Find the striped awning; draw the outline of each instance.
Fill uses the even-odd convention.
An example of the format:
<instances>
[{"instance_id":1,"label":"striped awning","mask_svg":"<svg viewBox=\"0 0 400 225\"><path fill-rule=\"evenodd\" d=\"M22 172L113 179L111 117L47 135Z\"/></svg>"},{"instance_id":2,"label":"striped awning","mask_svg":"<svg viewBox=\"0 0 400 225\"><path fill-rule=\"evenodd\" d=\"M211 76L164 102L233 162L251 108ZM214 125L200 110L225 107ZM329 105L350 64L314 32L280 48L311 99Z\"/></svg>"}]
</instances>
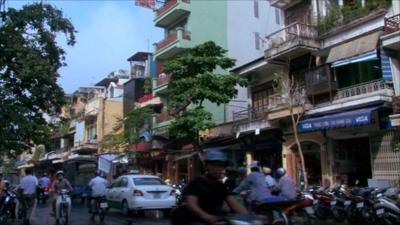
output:
<instances>
[{"instance_id":1,"label":"striped awning","mask_svg":"<svg viewBox=\"0 0 400 225\"><path fill-rule=\"evenodd\" d=\"M334 47L331 49L328 57L326 63L333 63L340 60L350 59L350 58L363 55L364 54L369 53L377 49L380 35L380 32L375 32L345 43Z\"/></svg>"}]
</instances>

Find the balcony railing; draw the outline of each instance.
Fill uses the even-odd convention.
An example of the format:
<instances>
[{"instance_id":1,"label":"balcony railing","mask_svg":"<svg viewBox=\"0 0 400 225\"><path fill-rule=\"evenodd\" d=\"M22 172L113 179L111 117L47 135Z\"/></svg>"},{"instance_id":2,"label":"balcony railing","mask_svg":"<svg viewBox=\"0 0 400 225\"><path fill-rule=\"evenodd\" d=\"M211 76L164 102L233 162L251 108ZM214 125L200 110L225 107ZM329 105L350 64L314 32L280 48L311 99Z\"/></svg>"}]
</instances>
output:
<instances>
[{"instance_id":1,"label":"balcony railing","mask_svg":"<svg viewBox=\"0 0 400 225\"><path fill-rule=\"evenodd\" d=\"M157 43L156 46L156 51L160 51L162 49L166 47L172 43L180 39L181 38L187 40L191 40L191 36L189 31L185 31L180 29L177 29L177 32L170 35L163 40Z\"/></svg>"},{"instance_id":2,"label":"balcony railing","mask_svg":"<svg viewBox=\"0 0 400 225\"><path fill-rule=\"evenodd\" d=\"M169 81L171 80L171 76L173 75L166 75L163 73L164 74L160 74L157 78L157 84L156 82L157 86L160 86L165 84L170 82Z\"/></svg>"},{"instance_id":3,"label":"balcony railing","mask_svg":"<svg viewBox=\"0 0 400 225\"><path fill-rule=\"evenodd\" d=\"M329 68L328 66L324 66L311 70L310 70L305 73L306 85L306 89L308 94L311 95L315 95L329 92L337 89L337 86L335 82L330 79L330 75Z\"/></svg>"},{"instance_id":4,"label":"balcony railing","mask_svg":"<svg viewBox=\"0 0 400 225\"><path fill-rule=\"evenodd\" d=\"M170 0L166 2L161 8L157 9L156 13L158 17L165 13L171 9L176 5L178 4L178 0ZM181 0L181 1L189 4L190 2L190 0Z\"/></svg>"},{"instance_id":5,"label":"balcony railing","mask_svg":"<svg viewBox=\"0 0 400 225\"><path fill-rule=\"evenodd\" d=\"M233 113L233 121L243 120L247 119L249 122L262 119L266 116L264 115L269 112L280 108L285 105L282 96L277 94L268 97L268 104L260 107L255 108L251 107L247 109L239 111Z\"/></svg>"},{"instance_id":6,"label":"balcony railing","mask_svg":"<svg viewBox=\"0 0 400 225\"><path fill-rule=\"evenodd\" d=\"M268 48L275 48L288 42L294 41L294 40L298 39L315 40L318 36L316 31L313 26L301 23L294 23L290 25L269 35L266 37L267 43Z\"/></svg>"},{"instance_id":7,"label":"balcony railing","mask_svg":"<svg viewBox=\"0 0 400 225\"><path fill-rule=\"evenodd\" d=\"M400 96L394 96L393 99L393 114L400 114Z\"/></svg>"},{"instance_id":8,"label":"balcony railing","mask_svg":"<svg viewBox=\"0 0 400 225\"><path fill-rule=\"evenodd\" d=\"M390 89L390 87L385 80L379 79L380 80L376 80L359 84L344 88L338 89L337 94L335 97L335 100L351 97L370 93L377 92L377 91Z\"/></svg>"},{"instance_id":9,"label":"balcony railing","mask_svg":"<svg viewBox=\"0 0 400 225\"><path fill-rule=\"evenodd\" d=\"M156 115L156 122L159 123L160 123L172 120L173 119L175 118L167 113L169 112L163 112L161 113Z\"/></svg>"},{"instance_id":10,"label":"balcony railing","mask_svg":"<svg viewBox=\"0 0 400 225\"><path fill-rule=\"evenodd\" d=\"M391 17L385 18L384 24L384 28L385 34L387 34L395 32L399 30L400 30L400 14L398 14Z\"/></svg>"}]
</instances>

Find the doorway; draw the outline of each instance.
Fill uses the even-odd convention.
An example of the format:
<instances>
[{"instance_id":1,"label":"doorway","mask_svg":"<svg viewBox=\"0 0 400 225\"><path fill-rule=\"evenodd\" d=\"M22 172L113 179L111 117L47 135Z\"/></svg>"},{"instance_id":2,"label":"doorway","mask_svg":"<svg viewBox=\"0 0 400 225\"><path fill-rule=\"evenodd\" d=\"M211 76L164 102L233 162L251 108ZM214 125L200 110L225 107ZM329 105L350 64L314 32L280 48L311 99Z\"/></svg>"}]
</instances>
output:
<instances>
[{"instance_id":1,"label":"doorway","mask_svg":"<svg viewBox=\"0 0 400 225\"><path fill-rule=\"evenodd\" d=\"M307 173L308 183L310 185L320 185L322 179L321 158L320 145L310 141L302 142L301 143L302 150L305 163L305 168ZM294 178L300 185L304 180L303 175L301 169L301 161L297 145L292 146L292 151L295 156L295 167L294 165L296 177Z\"/></svg>"}]
</instances>

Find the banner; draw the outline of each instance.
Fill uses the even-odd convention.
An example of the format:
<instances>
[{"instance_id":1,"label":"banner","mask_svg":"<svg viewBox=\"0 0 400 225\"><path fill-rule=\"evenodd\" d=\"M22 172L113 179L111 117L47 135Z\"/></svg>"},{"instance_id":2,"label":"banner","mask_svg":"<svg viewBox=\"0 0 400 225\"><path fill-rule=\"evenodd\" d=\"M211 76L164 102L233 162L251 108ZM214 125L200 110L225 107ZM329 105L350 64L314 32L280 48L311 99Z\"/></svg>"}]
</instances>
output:
<instances>
[{"instance_id":1,"label":"banner","mask_svg":"<svg viewBox=\"0 0 400 225\"><path fill-rule=\"evenodd\" d=\"M155 9L155 6L156 0L135 0L135 5L137 6L153 9Z\"/></svg>"}]
</instances>

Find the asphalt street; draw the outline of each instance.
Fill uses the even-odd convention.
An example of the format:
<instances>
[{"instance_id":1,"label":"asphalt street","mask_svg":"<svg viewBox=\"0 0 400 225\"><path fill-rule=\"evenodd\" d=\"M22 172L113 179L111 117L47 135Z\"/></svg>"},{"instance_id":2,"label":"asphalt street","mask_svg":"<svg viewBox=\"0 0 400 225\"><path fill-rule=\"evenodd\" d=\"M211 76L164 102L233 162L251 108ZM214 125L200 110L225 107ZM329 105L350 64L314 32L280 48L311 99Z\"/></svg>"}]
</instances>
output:
<instances>
[{"instance_id":1,"label":"asphalt street","mask_svg":"<svg viewBox=\"0 0 400 225\"><path fill-rule=\"evenodd\" d=\"M73 202L72 215L69 225L93 225L97 224L102 225L170 225L169 220L164 218L158 218L154 217L154 214L149 213L145 215L139 216L124 217L118 210L111 209L107 214L103 223L100 222L98 218L92 221L85 204L77 203ZM33 216L31 221L31 225L55 225L55 219L50 214L50 206L38 205ZM331 221L321 221L313 224L314 225L340 225ZM22 221L17 221L12 222L6 225L18 225L22 224Z\"/></svg>"}]
</instances>

